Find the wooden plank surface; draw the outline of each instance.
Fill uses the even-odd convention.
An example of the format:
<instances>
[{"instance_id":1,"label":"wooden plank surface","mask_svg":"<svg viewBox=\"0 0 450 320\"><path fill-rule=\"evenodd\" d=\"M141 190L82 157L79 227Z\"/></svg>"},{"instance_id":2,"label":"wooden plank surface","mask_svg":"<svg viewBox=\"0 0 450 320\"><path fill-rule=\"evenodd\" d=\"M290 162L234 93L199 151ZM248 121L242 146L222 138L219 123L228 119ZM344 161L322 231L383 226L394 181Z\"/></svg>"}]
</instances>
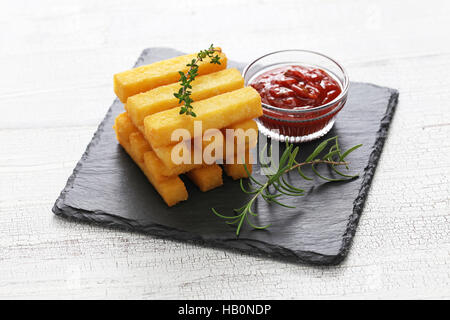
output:
<instances>
[{"instance_id":1,"label":"wooden plank surface","mask_svg":"<svg viewBox=\"0 0 450 320\"><path fill-rule=\"evenodd\" d=\"M226 2L196 1L111 1L16 1L6 1L0 12L0 106L2 114L0 120L0 298L346 298L450 298L450 83L447 73L450 68L450 44L448 40L450 5L448 1L346 1L316 0ZM245 62L269 51L287 48L306 48L330 54L346 66L352 80L370 82L400 89L400 102L349 257L341 266L322 268L302 266L88 225L70 222L53 216L51 207L114 97L112 89L112 74L130 67L144 47L169 46L189 53L208 46L211 42L222 47L231 59ZM182 20L190 25L181 28Z\"/></svg>"}]
</instances>

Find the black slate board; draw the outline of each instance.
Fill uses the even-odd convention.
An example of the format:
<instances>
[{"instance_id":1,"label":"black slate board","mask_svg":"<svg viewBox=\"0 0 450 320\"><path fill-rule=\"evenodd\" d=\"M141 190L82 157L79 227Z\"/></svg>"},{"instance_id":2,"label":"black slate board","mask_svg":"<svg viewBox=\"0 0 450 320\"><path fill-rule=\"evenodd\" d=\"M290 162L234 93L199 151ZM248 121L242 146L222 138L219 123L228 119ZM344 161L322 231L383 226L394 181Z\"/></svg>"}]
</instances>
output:
<instances>
[{"instance_id":1,"label":"black slate board","mask_svg":"<svg viewBox=\"0 0 450 320\"><path fill-rule=\"evenodd\" d=\"M112 128L114 119L123 109L123 105L116 99L98 129L53 208L56 215L92 222L111 227L119 227L164 237L238 250L243 252L315 264L336 264L343 260L348 253L364 204L398 99L398 92L392 89L363 83L351 83L347 104L341 112L333 129L322 139L300 145L302 154L309 154L321 140L339 134L342 149L363 142L363 147L349 157L353 171L361 173L360 178L346 183L327 183L317 180L310 182L294 178L295 184L308 190L306 197L280 199L286 203L296 205L298 209L288 209L259 201L257 205L260 218L256 222L260 224L273 223L268 230L252 230L245 226L239 238L234 235L234 229L212 214L209 208L214 207L224 214L232 214L232 209L240 206L249 197L240 190L239 184L224 175L224 186L206 193L200 192L188 179L184 179L189 195L189 200L171 208L167 207L137 167L117 142ZM151 48L143 51L135 66L138 66L178 55L182 52L167 48ZM228 66L242 69L243 65L230 61Z\"/></svg>"}]
</instances>

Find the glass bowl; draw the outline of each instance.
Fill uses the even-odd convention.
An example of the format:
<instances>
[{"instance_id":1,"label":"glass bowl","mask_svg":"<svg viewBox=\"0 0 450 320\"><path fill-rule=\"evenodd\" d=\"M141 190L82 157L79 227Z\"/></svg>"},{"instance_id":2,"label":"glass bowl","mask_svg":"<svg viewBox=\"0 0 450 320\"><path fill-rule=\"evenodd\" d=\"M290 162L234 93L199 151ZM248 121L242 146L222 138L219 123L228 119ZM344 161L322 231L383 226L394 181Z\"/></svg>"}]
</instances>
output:
<instances>
[{"instance_id":1,"label":"glass bowl","mask_svg":"<svg viewBox=\"0 0 450 320\"><path fill-rule=\"evenodd\" d=\"M250 85L254 79L263 73L287 65L298 65L322 69L337 81L341 88L341 93L333 100L321 106L295 110L281 108L262 103L263 112L263 116L257 119L259 130L264 134L273 139L295 143L310 141L318 138L326 134L332 127L336 119L336 116L346 103L349 84L348 75L342 66L337 62L331 58L323 54L313 51L292 49L269 53L258 58L246 66L243 72L243 76L245 81L245 85Z\"/></svg>"}]
</instances>

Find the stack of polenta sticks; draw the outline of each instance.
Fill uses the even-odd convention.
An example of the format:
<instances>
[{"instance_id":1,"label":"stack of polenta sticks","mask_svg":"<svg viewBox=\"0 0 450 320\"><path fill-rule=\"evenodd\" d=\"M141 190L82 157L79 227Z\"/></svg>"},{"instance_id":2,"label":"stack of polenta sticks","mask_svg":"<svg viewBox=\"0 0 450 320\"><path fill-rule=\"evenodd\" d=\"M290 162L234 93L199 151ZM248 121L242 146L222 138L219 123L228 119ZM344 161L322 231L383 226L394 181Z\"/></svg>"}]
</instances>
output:
<instances>
[{"instance_id":1,"label":"stack of polenta sticks","mask_svg":"<svg viewBox=\"0 0 450 320\"><path fill-rule=\"evenodd\" d=\"M185 55L132 69L115 75L114 80L114 90L118 97L125 105L125 111L116 118L114 128L119 142L144 173L169 207L188 198L187 190L179 175L184 174L204 192L222 185L222 169L215 161L222 163L226 174L235 179L247 177L247 173L242 163L238 158L244 159L248 169L251 173L250 150L256 146L257 134L254 139L246 138L244 151L236 146L236 135L231 143L225 137L227 129L258 130L254 119L262 115L261 100L259 94L252 87L244 87L244 80L237 69L226 69L227 61L225 54L219 52L221 64L211 64L209 58L199 62L198 77L192 82L191 97L194 101L192 105L197 117L179 114L180 107L178 99L174 95L179 89L179 71L186 73L190 67L185 66L195 58L196 54ZM194 138L198 139L198 133L195 129L194 121L201 121L201 145L204 149L213 141L220 144L224 152L218 152L212 163L204 160L178 164L173 161L172 151L182 143L194 145ZM172 141L172 133L177 129L185 129L193 139L186 141ZM219 129L213 139L209 140L205 138L208 129Z\"/></svg>"}]
</instances>

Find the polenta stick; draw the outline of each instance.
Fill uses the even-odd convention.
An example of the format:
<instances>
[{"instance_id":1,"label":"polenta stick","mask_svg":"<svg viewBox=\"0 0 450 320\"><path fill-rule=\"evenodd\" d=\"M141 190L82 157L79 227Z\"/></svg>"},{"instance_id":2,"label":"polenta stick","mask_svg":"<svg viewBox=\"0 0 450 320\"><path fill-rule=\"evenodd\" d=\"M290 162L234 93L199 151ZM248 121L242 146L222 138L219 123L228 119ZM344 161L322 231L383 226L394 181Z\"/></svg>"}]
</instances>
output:
<instances>
[{"instance_id":1,"label":"polenta stick","mask_svg":"<svg viewBox=\"0 0 450 320\"><path fill-rule=\"evenodd\" d=\"M143 153L151 150L154 151L159 160L158 165L158 173L159 175L168 177L180 175L196 168L211 164L217 160L223 157L222 153L212 154L207 163L203 157L203 152L200 152L196 160L194 144L191 140L181 142L175 145L170 145L152 150L150 145L137 128L132 123L127 113L122 113L117 117L116 122L120 122L122 125L116 125L117 129L125 132L124 136L127 142L133 139L135 140L134 146L145 151L142 152L137 152L142 156L139 161L143 160ZM190 158L184 163L175 163L172 154L173 149L179 147L177 150L184 151L185 149L181 147L184 143L189 143L191 146ZM214 139L204 140L200 142L202 146L202 151L204 151L213 142L217 144L217 150L223 150L223 134L217 129L214 133Z\"/></svg>"},{"instance_id":2,"label":"polenta stick","mask_svg":"<svg viewBox=\"0 0 450 320\"><path fill-rule=\"evenodd\" d=\"M180 88L179 82L155 88L149 91L145 92L129 97L126 103L125 108L134 125L144 132L144 118L149 115L179 106L178 100L174 95ZM195 101L206 99L210 97L242 88L244 85L244 80L240 73L237 69L231 68L201 76L196 78L192 83L192 90L191 98Z\"/></svg>"},{"instance_id":3,"label":"polenta stick","mask_svg":"<svg viewBox=\"0 0 450 320\"><path fill-rule=\"evenodd\" d=\"M216 164L210 165L195 169L188 172L187 171L187 175L191 181L193 181L202 192L206 192L222 185L223 185L222 174L222 168Z\"/></svg>"},{"instance_id":4,"label":"polenta stick","mask_svg":"<svg viewBox=\"0 0 450 320\"><path fill-rule=\"evenodd\" d=\"M177 166L172 168L168 168L168 167L164 165L158 157L158 158L162 165L160 169L162 175L169 176L177 175L185 173L196 168L200 168L205 164L201 163L197 164L193 163L185 164L181 164ZM156 153L155 154L157 157Z\"/></svg>"},{"instance_id":5,"label":"polenta stick","mask_svg":"<svg viewBox=\"0 0 450 320\"><path fill-rule=\"evenodd\" d=\"M122 146L127 145L129 145L129 138L131 134L132 133L136 131L135 127L132 123L127 114L128 113L121 113L116 117L114 127L116 134L117 139Z\"/></svg>"},{"instance_id":6,"label":"polenta stick","mask_svg":"<svg viewBox=\"0 0 450 320\"><path fill-rule=\"evenodd\" d=\"M182 160L187 160L183 162L192 163L198 162L202 164L210 164L223 157L224 141L224 137L221 131L216 130L210 135L205 134L202 140L197 143L203 148L196 150L196 146L193 140L182 141L174 145L159 147L153 149L160 159L168 169L175 169L176 167L183 166ZM204 158L204 153L207 153L208 159ZM198 152L197 158L201 157L201 159L196 159L196 155L195 152ZM184 158L184 152L187 152L186 156ZM185 172L190 170L186 170ZM213 151L215 152L208 152ZM199 160L201 161L194 161Z\"/></svg>"},{"instance_id":7,"label":"polenta stick","mask_svg":"<svg viewBox=\"0 0 450 320\"><path fill-rule=\"evenodd\" d=\"M225 136L225 140L223 152L223 159L228 163L227 159L233 160L235 156L239 153L247 152L256 146L258 138L258 127L255 121L250 119L239 123L233 124L222 130L223 135Z\"/></svg>"},{"instance_id":8,"label":"polenta stick","mask_svg":"<svg viewBox=\"0 0 450 320\"><path fill-rule=\"evenodd\" d=\"M242 178L247 178L248 175L245 169L244 164L245 163L250 174L252 173L252 164L254 159L252 154L251 149L246 149L244 154L236 155L232 161L224 160L226 161L223 166L225 171L227 175L231 177L235 180Z\"/></svg>"},{"instance_id":9,"label":"polenta stick","mask_svg":"<svg viewBox=\"0 0 450 320\"><path fill-rule=\"evenodd\" d=\"M177 82L180 77L179 71L186 73L189 69L188 64L197 57L197 53L194 54L184 55L146 65L122 72L114 75L114 90L119 99L124 103L127 101L127 98L136 94L150 90L159 86ZM225 69L227 65L227 59L224 53L219 52L220 60L220 64L214 64L210 63L211 58L206 58L202 61L198 61L198 74L203 75Z\"/></svg>"},{"instance_id":10,"label":"polenta stick","mask_svg":"<svg viewBox=\"0 0 450 320\"><path fill-rule=\"evenodd\" d=\"M209 129L214 128L220 129L239 122L258 117L262 115L261 98L257 91L251 87L246 87L237 90L219 95L203 100L195 102L192 104L196 117L180 115L179 108L174 108L148 116L144 119L145 135L148 141L150 141L153 148L159 147L173 143L171 138L173 132L177 129L182 129L187 130L191 137L199 136ZM200 132L194 132L194 121L201 122L202 127Z\"/></svg>"},{"instance_id":11,"label":"polenta stick","mask_svg":"<svg viewBox=\"0 0 450 320\"><path fill-rule=\"evenodd\" d=\"M161 168L161 173L166 176L179 175L200 167L213 164L217 160L223 157L222 151L223 149L223 134L218 130L215 132L214 139L208 140L203 140L198 143L200 148L196 151L197 146L195 144L192 140L182 141L177 144L153 149L155 153L161 161L163 165ZM183 157L184 152L187 152L186 157ZM210 147L212 152L208 152ZM178 152L179 159L176 158Z\"/></svg>"},{"instance_id":12,"label":"polenta stick","mask_svg":"<svg viewBox=\"0 0 450 320\"><path fill-rule=\"evenodd\" d=\"M245 169L244 164L239 164L236 163L232 164L224 164L223 166L226 173L229 176L234 180L236 180L242 178L248 178L248 175L246 170ZM247 169L251 175L252 172L252 164L247 164Z\"/></svg>"},{"instance_id":13,"label":"polenta stick","mask_svg":"<svg viewBox=\"0 0 450 320\"><path fill-rule=\"evenodd\" d=\"M151 151L150 146L139 131L134 127L127 115L123 113L116 118L114 128L119 142L122 146L144 173L168 206L172 206L181 201L187 200L188 196L187 191L183 182L178 176L170 177L163 176L160 172L160 168L162 164L159 159L153 151Z\"/></svg>"},{"instance_id":14,"label":"polenta stick","mask_svg":"<svg viewBox=\"0 0 450 320\"><path fill-rule=\"evenodd\" d=\"M227 135L226 129L234 129L234 139L228 138L224 150L224 169L227 175L236 180L242 178L247 178L248 174L242 162L246 163L248 172L252 174L252 164L250 160L253 159L251 152L257 143L258 133L258 128L256 122L253 120L248 120L243 122L237 123L230 126L223 130L224 134ZM238 143L242 143L245 145L240 147L244 149L244 154L238 149ZM247 135L244 134L248 130L255 130ZM240 139L244 138L243 143ZM244 135L239 138L243 133ZM240 128L243 131L239 131ZM231 135L231 132L227 133Z\"/></svg>"}]
</instances>

